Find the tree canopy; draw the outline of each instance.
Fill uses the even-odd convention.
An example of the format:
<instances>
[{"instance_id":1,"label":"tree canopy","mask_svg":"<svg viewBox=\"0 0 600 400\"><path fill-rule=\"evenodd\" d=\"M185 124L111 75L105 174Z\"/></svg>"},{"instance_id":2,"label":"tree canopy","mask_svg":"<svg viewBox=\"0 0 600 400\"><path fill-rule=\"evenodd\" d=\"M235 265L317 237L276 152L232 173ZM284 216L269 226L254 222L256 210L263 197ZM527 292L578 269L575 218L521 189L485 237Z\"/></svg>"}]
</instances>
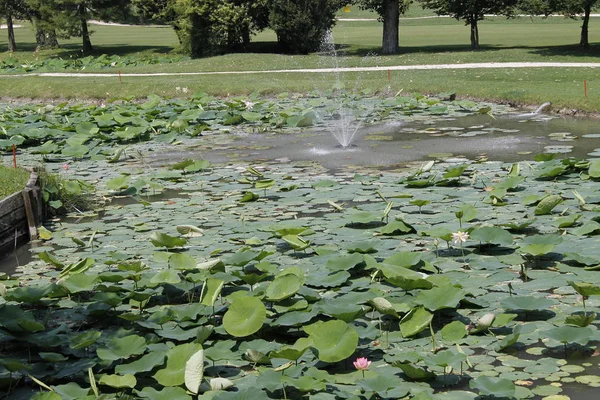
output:
<instances>
[{"instance_id":1,"label":"tree canopy","mask_svg":"<svg viewBox=\"0 0 600 400\"><path fill-rule=\"evenodd\" d=\"M514 12L518 0L419 0L425 7L433 10L439 15L449 15L459 20L464 20L466 25L470 25L471 30L470 35L471 47L475 49L479 48L479 40L478 21L484 20L486 14L502 15L511 16Z\"/></svg>"}]
</instances>

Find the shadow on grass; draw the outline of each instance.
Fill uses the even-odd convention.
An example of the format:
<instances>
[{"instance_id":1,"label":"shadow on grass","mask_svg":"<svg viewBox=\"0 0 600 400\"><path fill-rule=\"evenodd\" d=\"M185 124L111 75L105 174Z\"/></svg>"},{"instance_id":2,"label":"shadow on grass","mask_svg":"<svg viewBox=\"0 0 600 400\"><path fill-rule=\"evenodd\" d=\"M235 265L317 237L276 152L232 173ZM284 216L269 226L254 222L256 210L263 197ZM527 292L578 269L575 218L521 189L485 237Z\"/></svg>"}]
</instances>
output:
<instances>
[{"instance_id":1,"label":"shadow on grass","mask_svg":"<svg viewBox=\"0 0 600 400\"><path fill-rule=\"evenodd\" d=\"M451 53L478 53L495 52L505 50L525 50L530 54L550 57L555 56L586 57L596 57L600 56L600 42L596 43L591 43L590 47L586 49L581 47L577 44L562 46L548 46L542 47L520 46L515 46L503 47L483 44L479 49L473 50L469 45L419 46L400 46L398 55L411 54L428 54ZM346 56L356 56L365 57L381 53L381 47L362 47L358 48L348 45L335 45L339 55Z\"/></svg>"},{"instance_id":2,"label":"shadow on grass","mask_svg":"<svg viewBox=\"0 0 600 400\"><path fill-rule=\"evenodd\" d=\"M65 59L72 58L79 58L87 56L113 55L126 56L143 53L150 55L166 55L172 53L175 48L171 46L149 45L129 45L124 43L107 45L97 45L92 52L82 53L81 44L77 43L68 43L66 44L60 44L58 49L48 50L49 55ZM31 56L36 50L36 42L19 42L17 45L18 51L15 55ZM0 51L6 49L0 46Z\"/></svg>"}]
</instances>

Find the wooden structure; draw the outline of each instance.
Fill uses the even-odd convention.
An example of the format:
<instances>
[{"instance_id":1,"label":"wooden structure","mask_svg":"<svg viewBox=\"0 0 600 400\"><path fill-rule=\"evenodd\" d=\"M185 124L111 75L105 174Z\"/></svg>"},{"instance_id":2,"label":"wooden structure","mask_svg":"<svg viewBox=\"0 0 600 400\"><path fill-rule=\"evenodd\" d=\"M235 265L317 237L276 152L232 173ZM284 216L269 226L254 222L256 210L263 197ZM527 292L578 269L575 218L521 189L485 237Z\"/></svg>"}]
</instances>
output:
<instances>
[{"instance_id":1,"label":"wooden structure","mask_svg":"<svg viewBox=\"0 0 600 400\"><path fill-rule=\"evenodd\" d=\"M29 180L24 189L0 200L0 256L5 255L14 249L17 245L32 240L38 239L38 232L37 227L42 224L43 216L43 201L40 187L38 185L38 174L32 170Z\"/></svg>"}]
</instances>

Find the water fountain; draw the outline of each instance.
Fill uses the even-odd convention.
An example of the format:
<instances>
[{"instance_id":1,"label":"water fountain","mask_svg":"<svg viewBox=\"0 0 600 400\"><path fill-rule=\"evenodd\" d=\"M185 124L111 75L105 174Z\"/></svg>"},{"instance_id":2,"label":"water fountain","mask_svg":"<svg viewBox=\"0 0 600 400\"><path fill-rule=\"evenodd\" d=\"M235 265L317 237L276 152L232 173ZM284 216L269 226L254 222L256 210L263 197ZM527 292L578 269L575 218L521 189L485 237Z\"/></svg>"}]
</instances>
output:
<instances>
[{"instance_id":1,"label":"water fountain","mask_svg":"<svg viewBox=\"0 0 600 400\"><path fill-rule=\"evenodd\" d=\"M346 105L339 93L343 86L343 79L340 71L339 60L334 40L333 34L330 30L326 35L322 43L321 48L322 60L328 60L333 65L329 66L335 70L334 87L334 105L328 110L331 112L321 116L322 119L327 119L330 125L326 128L338 143L337 148L346 149L357 146L352 143L355 136L362 123Z\"/></svg>"}]
</instances>

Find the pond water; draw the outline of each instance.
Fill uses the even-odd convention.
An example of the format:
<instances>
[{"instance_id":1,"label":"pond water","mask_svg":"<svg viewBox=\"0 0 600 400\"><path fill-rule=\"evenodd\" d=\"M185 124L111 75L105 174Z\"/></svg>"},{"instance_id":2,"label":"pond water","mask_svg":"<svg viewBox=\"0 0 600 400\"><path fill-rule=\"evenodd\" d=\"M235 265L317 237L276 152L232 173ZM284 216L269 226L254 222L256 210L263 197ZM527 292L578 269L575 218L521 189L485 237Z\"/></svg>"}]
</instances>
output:
<instances>
[{"instance_id":1,"label":"pond water","mask_svg":"<svg viewBox=\"0 0 600 400\"><path fill-rule=\"evenodd\" d=\"M483 156L491 160L513 162L532 159L533 155L540 153L556 153L583 159L600 146L600 129L596 119L559 116L511 114L491 116L485 113L457 118L429 118L425 119L411 118L375 125L364 126L359 129L351 146L347 148L341 148L327 129L319 128L309 131L273 135L265 134L227 134L209 135L193 141L185 152L163 149L152 153L148 158L152 163L159 164L190 158L203 158L215 163L225 163L235 161L267 160L294 161L314 160L329 168L341 167L347 165L376 166L387 166L436 158L461 157L472 159Z\"/></svg>"},{"instance_id":2,"label":"pond water","mask_svg":"<svg viewBox=\"0 0 600 400\"><path fill-rule=\"evenodd\" d=\"M387 167L436 158L469 159L480 157L509 162L531 159L535 153L556 152L563 156L586 157L600 146L600 131L595 120L565 117L500 115L477 115L461 118L420 119L412 118L360 128L354 145L346 149L337 148L330 134L323 129L276 135L213 134L197 139L185 141L187 151L172 151L173 145L141 144L142 150L157 149L142 162L151 165L169 164L187 158L205 158L214 163L231 163L247 160L274 160L284 163L295 161L315 160L327 168L301 178L304 196L308 194L308 187L324 177L334 169L352 165ZM72 230L55 241L56 254L62 258L74 251L66 246L74 246L70 239L74 233L81 233L83 239L97 228L91 222L106 224L107 230L97 240L101 250L92 256L105 257L108 248L146 250L149 246L147 236L155 229L166 229L178 223L203 222L211 234L190 249L190 253L237 245L240 238L251 232L266 241L271 239L263 231L255 229L256 225L244 226L244 215L237 210L238 174L230 168L206 180L180 182L178 191L166 190L155 196L145 196L140 199L154 204L148 208L132 197L115 198L108 210L89 217L71 217L62 221ZM307 197L301 197L295 191L288 195L284 192L276 200L274 196L267 199L296 215L310 211L315 227L324 224L317 235L340 230L339 226L316 221L314 211L324 204L327 197L315 197L309 210ZM545 365L528 365L535 378L521 366L510 365L512 359L506 360L505 365L482 365L477 369L493 375L494 369L509 376L536 380L539 391L534 393L552 394L551 381L544 379ZM355 200L367 208L380 204L365 200L367 195L355 185L339 185L348 187L332 194L332 198L350 208ZM596 399L599 389L574 382L564 381L562 393L574 399ZM0 271L11 273L17 266L26 264L31 258L30 247L23 246L0 262ZM453 217L449 212L442 216L435 215L445 210L448 202L436 205L438 211L431 214L403 205L407 217L423 222L430 220L445 221ZM598 374L598 364L590 356L569 364L586 364L585 374L590 376ZM256 220L269 215L270 208L260 209L260 202L252 216L253 206L244 211ZM501 263L488 266L502 280L514 277L504 272L507 267ZM215 213L224 218L232 218L236 222L221 226L221 222L211 219ZM525 349L519 349L512 356L519 360L531 359ZM397 174L381 178L388 187L395 187ZM301 173L290 165L281 165L288 177ZM392 253L391 241L382 240L381 253ZM492 340L488 335L482 335L480 347L485 349L485 341ZM350 235L343 239L351 243L362 237ZM439 196L423 191L424 195L441 202ZM338 214L327 208L327 218L336 218ZM201 190L209 181L214 190ZM545 287L542 273L536 281ZM575 210L575 199L569 198L571 208ZM413 241L405 241L403 245L409 249ZM169 201L178 198L188 198L183 202ZM211 209L205 209L203 203L211 203ZM490 300L495 299L496 291L491 291ZM475 274L482 265L474 264ZM476 354L481 360L487 354ZM377 237L368 232L368 239ZM128 170L123 163L120 169ZM451 267L461 269L450 262Z\"/></svg>"}]
</instances>

